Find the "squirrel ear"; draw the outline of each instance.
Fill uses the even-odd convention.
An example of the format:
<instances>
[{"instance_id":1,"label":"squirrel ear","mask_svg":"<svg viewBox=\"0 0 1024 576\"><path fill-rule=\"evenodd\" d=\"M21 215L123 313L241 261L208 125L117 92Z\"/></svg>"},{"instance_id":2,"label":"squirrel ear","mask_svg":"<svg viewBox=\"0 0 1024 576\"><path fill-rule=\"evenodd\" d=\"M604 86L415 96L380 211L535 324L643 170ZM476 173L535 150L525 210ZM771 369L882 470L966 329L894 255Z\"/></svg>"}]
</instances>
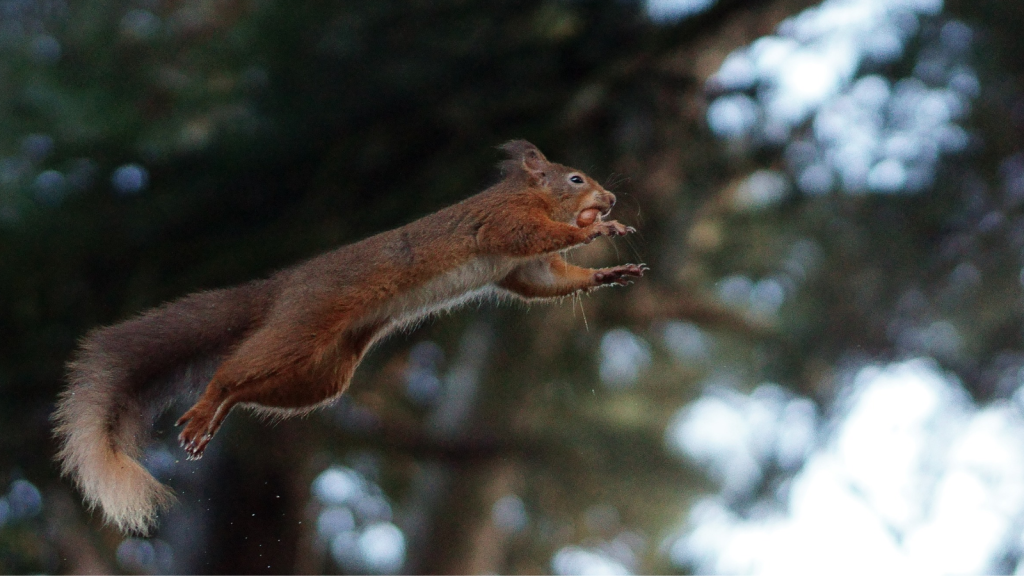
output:
<instances>
[{"instance_id":1,"label":"squirrel ear","mask_svg":"<svg viewBox=\"0 0 1024 576\"><path fill-rule=\"evenodd\" d=\"M543 174L548 165L547 159L536 146L525 140L512 140L498 147L508 153L514 163L521 167L534 178L543 178ZM503 163L504 167L508 163Z\"/></svg>"}]
</instances>

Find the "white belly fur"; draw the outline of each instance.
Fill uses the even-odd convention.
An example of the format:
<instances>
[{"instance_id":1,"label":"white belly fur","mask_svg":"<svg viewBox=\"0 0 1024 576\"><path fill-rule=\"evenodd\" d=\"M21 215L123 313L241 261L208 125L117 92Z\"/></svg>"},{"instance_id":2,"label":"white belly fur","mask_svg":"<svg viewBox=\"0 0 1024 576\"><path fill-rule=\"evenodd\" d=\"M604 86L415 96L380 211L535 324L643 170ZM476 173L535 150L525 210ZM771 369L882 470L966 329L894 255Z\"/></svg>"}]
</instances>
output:
<instances>
[{"instance_id":1,"label":"white belly fur","mask_svg":"<svg viewBox=\"0 0 1024 576\"><path fill-rule=\"evenodd\" d=\"M472 301L481 299L488 296L494 292L493 283L507 275L518 262L509 258L491 257L480 257L463 265L437 276L424 284L383 304L371 314L366 323L370 323L389 318L394 320L394 328L408 327L415 324L429 315L443 312Z\"/></svg>"}]
</instances>

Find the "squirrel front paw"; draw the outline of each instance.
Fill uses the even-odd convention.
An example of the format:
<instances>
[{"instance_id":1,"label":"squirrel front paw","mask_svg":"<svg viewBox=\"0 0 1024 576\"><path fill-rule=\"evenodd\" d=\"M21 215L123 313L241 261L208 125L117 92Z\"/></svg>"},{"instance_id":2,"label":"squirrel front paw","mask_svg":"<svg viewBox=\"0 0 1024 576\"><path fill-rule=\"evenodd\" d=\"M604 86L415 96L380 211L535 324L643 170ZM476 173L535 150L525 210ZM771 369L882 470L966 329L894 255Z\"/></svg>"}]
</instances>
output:
<instances>
[{"instance_id":1,"label":"squirrel front paw","mask_svg":"<svg viewBox=\"0 0 1024 576\"><path fill-rule=\"evenodd\" d=\"M623 236L630 233L636 232L636 229L630 226L626 226L615 220L604 222L595 222L587 227L589 235L586 241L587 243L601 236Z\"/></svg>"},{"instance_id":2,"label":"squirrel front paw","mask_svg":"<svg viewBox=\"0 0 1024 576\"><path fill-rule=\"evenodd\" d=\"M593 280L597 286L610 285L618 285L625 286L631 284L635 278L642 277L644 273L650 269L645 264L628 264L599 270L593 274Z\"/></svg>"}]
</instances>

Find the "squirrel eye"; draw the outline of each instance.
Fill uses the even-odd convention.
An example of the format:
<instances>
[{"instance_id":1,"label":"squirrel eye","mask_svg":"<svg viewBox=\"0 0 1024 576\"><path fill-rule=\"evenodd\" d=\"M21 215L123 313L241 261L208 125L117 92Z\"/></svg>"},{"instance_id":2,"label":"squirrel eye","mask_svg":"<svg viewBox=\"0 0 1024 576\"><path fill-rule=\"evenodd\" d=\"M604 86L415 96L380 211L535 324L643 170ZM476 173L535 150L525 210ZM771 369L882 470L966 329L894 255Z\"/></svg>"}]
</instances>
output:
<instances>
[{"instance_id":1,"label":"squirrel eye","mask_svg":"<svg viewBox=\"0 0 1024 576\"><path fill-rule=\"evenodd\" d=\"M583 184L584 182L583 178L578 175L574 175L570 176L569 181L575 184Z\"/></svg>"}]
</instances>

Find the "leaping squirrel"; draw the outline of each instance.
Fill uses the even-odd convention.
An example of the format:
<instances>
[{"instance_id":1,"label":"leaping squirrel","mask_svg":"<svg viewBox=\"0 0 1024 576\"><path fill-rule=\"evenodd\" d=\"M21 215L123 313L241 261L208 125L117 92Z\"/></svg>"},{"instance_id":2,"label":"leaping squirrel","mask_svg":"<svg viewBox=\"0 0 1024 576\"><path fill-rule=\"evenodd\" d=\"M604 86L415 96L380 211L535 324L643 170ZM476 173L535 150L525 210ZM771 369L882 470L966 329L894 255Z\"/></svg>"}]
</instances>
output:
<instances>
[{"instance_id":1,"label":"leaping squirrel","mask_svg":"<svg viewBox=\"0 0 1024 576\"><path fill-rule=\"evenodd\" d=\"M277 415L301 414L335 399L344 392L359 362L374 342L431 314L492 295L512 295L526 299L551 299L610 285L626 285L646 271L646 265L629 264L595 270L567 264L560 253L603 236L622 236L635 230L614 221L603 221L615 203L615 196L582 172L547 160L533 144L518 139L500 147L511 157L500 164L504 178L479 194L406 225L339 248L266 278L235 287L192 294L116 325L96 329L86 336L68 368L69 387L61 394L54 417L62 471L73 478L90 507L100 506L107 521L126 532L149 533L159 511L174 501L171 490L156 480L137 461L153 420L177 397L207 386L199 399L176 423L184 426L178 439L190 459L198 459L235 404Z\"/></svg>"}]
</instances>

